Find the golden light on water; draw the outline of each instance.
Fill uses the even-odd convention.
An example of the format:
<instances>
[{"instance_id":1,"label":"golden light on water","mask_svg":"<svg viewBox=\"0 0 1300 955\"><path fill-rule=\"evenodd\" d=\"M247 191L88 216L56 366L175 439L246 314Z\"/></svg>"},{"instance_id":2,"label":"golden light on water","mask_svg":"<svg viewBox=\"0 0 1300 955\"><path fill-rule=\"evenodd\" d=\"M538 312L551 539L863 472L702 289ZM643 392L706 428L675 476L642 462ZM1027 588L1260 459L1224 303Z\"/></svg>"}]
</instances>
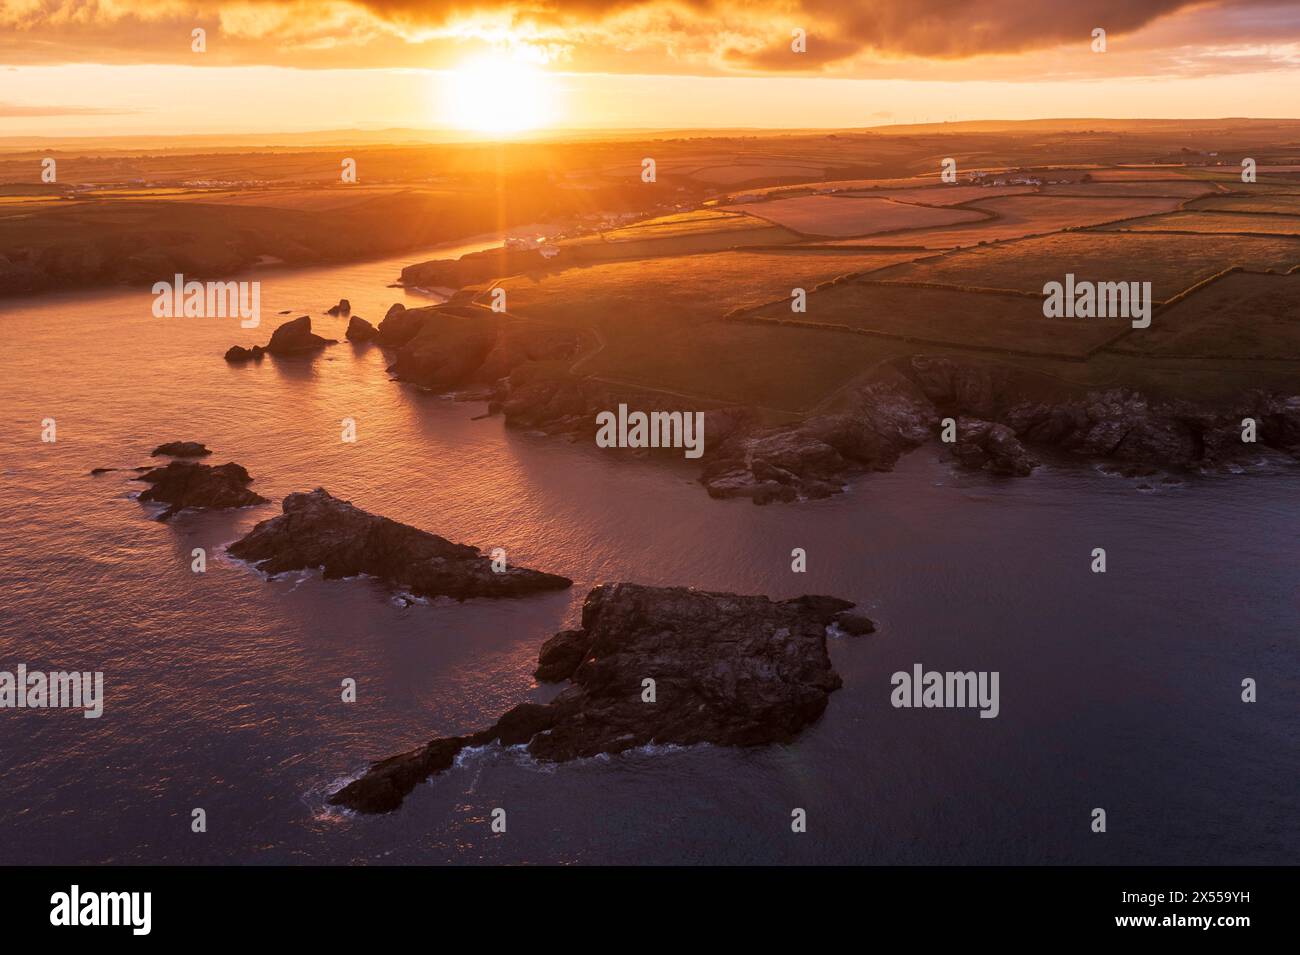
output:
<instances>
[{"instance_id":1,"label":"golden light on water","mask_svg":"<svg viewBox=\"0 0 1300 955\"><path fill-rule=\"evenodd\" d=\"M468 60L453 71L440 75L445 100L444 109L451 123L458 128L497 135L508 135L537 129L553 123L557 117L556 91L553 76L529 62L504 54L489 54Z\"/></svg>"}]
</instances>

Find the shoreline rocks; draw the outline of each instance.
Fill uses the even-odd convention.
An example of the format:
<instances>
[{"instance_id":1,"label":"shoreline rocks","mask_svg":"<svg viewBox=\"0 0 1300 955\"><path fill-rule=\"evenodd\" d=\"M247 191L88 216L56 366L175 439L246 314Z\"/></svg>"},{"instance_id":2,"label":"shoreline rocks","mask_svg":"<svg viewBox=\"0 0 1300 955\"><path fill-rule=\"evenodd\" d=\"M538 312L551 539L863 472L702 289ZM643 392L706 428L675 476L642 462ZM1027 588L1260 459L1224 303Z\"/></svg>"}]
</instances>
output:
<instances>
[{"instance_id":1,"label":"shoreline rocks","mask_svg":"<svg viewBox=\"0 0 1300 955\"><path fill-rule=\"evenodd\" d=\"M316 350L338 342L333 339L327 339L312 332L311 318L306 314L278 326L265 347L255 345L248 349L238 346L233 346L223 355L227 362L240 362L258 358L267 353L279 356L295 355Z\"/></svg>"},{"instance_id":2,"label":"shoreline rocks","mask_svg":"<svg viewBox=\"0 0 1300 955\"><path fill-rule=\"evenodd\" d=\"M550 261L537 249L518 249L500 247L462 255L459 259L441 259L431 260L404 267L401 272L400 283L406 287L438 287L460 289L466 286L531 270L546 268Z\"/></svg>"},{"instance_id":3,"label":"shoreline rocks","mask_svg":"<svg viewBox=\"0 0 1300 955\"><path fill-rule=\"evenodd\" d=\"M189 508L206 509L227 509L267 503L266 499L247 488L253 479L242 466L234 463L212 466L190 461L173 461L163 467L151 468L133 479L150 484L138 497L138 501L167 503L169 507L157 519L165 522L182 510Z\"/></svg>"},{"instance_id":4,"label":"shoreline rocks","mask_svg":"<svg viewBox=\"0 0 1300 955\"><path fill-rule=\"evenodd\" d=\"M842 492L850 478L870 470L891 471L900 457L941 433L943 417L956 419L955 444L945 444L957 466L1009 477L1027 476L1040 464L1032 449L1049 448L1099 463L1112 461L1128 468L1195 470L1227 468L1268 451L1300 460L1300 398L1253 392L1215 406L1197 406L1184 401L1158 400L1124 388L1043 397L1044 384L1029 373L1000 365L956 362L946 357L918 355L898 361L883 377L840 398L833 409L790 424L764 424L756 410L740 406L705 410L705 444L700 481L715 498L748 498L757 504L821 498ZM633 408L647 405L647 398L616 392L612 385L523 363L498 383L488 413L502 413L508 426L585 439L595 436L595 413L626 403ZM1242 442L1244 418L1257 421L1257 442ZM700 410L678 408L681 398L667 398L655 410Z\"/></svg>"},{"instance_id":5,"label":"shoreline rocks","mask_svg":"<svg viewBox=\"0 0 1300 955\"><path fill-rule=\"evenodd\" d=\"M531 323L475 306L436 305L417 309L391 309L379 326L374 340L381 346L397 350L388 371L401 381L442 392L474 386L493 386L517 368L531 362L546 362L572 358L578 353L579 337L575 331Z\"/></svg>"},{"instance_id":6,"label":"shoreline rocks","mask_svg":"<svg viewBox=\"0 0 1300 955\"><path fill-rule=\"evenodd\" d=\"M213 452L200 442L190 441L171 441L158 446L151 452L151 456L166 456L188 458L209 456Z\"/></svg>"},{"instance_id":7,"label":"shoreline rocks","mask_svg":"<svg viewBox=\"0 0 1300 955\"><path fill-rule=\"evenodd\" d=\"M262 346L255 345L250 348L246 348L236 345L230 347L224 354L224 360L233 363L238 363L261 358L265 351Z\"/></svg>"},{"instance_id":8,"label":"shoreline rocks","mask_svg":"<svg viewBox=\"0 0 1300 955\"><path fill-rule=\"evenodd\" d=\"M346 339L353 342L366 342L375 339L378 334L377 328L360 316L351 315L345 334Z\"/></svg>"},{"instance_id":9,"label":"shoreline rocks","mask_svg":"<svg viewBox=\"0 0 1300 955\"><path fill-rule=\"evenodd\" d=\"M956 420L957 441L953 449L954 457L963 467L974 470L984 469L998 475L1013 476L1027 476L1040 463L1028 453L1017 438L1014 431L1008 426L978 419L962 417Z\"/></svg>"},{"instance_id":10,"label":"shoreline rocks","mask_svg":"<svg viewBox=\"0 0 1300 955\"><path fill-rule=\"evenodd\" d=\"M741 430L724 440L713 454L706 450L706 468L699 479L712 498L748 497L757 504L806 498L823 498L841 492L847 480L856 472L892 470L900 456L924 443L930 436L934 414L928 403L909 388L891 383L874 383L855 395L851 406L835 413L811 417L795 425Z\"/></svg>"},{"instance_id":11,"label":"shoreline rocks","mask_svg":"<svg viewBox=\"0 0 1300 955\"><path fill-rule=\"evenodd\" d=\"M831 693L843 685L827 654L826 629L854 605L834 597L806 596L777 602L764 597L619 583L597 586L588 594L582 610L581 629L559 632L541 647L538 679L572 681L550 704L524 703L509 710L490 728L468 735L441 738L373 764L365 774L331 795L328 802L366 814L394 811L421 781L450 767L463 748L498 743L504 746L525 745L535 759L556 762L620 752L650 744L748 746L789 743L823 714ZM646 701L647 679L654 680L653 702Z\"/></svg>"},{"instance_id":12,"label":"shoreline rocks","mask_svg":"<svg viewBox=\"0 0 1300 955\"><path fill-rule=\"evenodd\" d=\"M514 597L571 587L571 579L507 564L501 572L493 570L493 561L475 547L453 543L437 535L367 512L318 488L309 493L299 492L288 495L282 503L282 515L258 523L246 536L228 546L228 553L270 575L302 569L320 569L327 580L367 574L420 598L444 596L462 600L474 597Z\"/></svg>"}]
</instances>

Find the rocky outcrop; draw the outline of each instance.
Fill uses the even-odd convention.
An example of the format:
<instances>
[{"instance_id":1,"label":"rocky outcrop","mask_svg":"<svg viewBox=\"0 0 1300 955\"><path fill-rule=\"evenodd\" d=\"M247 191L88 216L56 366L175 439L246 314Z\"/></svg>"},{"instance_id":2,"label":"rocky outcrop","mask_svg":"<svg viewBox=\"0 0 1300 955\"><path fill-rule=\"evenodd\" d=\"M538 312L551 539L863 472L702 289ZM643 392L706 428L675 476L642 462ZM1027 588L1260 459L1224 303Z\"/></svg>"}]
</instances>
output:
<instances>
[{"instance_id":1,"label":"rocky outcrop","mask_svg":"<svg viewBox=\"0 0 1300 955\"><path fill-rule=\"evenodd\" d=\"M408 309L399 303L392 305L378 326L376 341L385 348L399 348L407 343L419 331L424 317L431 310L426 308Z\"/></svg>"},{"instance_id":2,"label":"rocky outcrop","mask_svg":"<svg viewBox=\"0 0 1300 955\"><path fill-rule=\"evenodd\" d=\"M98 476L108 473L129 470L139 473L146 472L154 469L152 465L144 465L146 466L126 467L97 467L90 470L89 476Z\"/></svg>"},{"instance_id":3,"label":"rocky outcrop","mask_svg":"<svg viewBox=\"0 0 1300 955\"><path fill-rule=\"evenodd\" d=\"M352 315L345 333L346 339L353 342L367 342L375 339L379 331L370 323L360 316Z\"/></svg>"},{"instance_id":4,"label":"rocky outcrop","mask_svg":"<svg viewBox=\"0 0 1300 955\"><path fill-rule=\"evenodd\" d=\"M489 405L489 412L502 412L508 426L546 432L550 434L574 434L594 437L597 428L595 417L598 411L615 408L618 404L608 386L592 380L564 374L545 373L535 366L524 365L500 383Z\"/></svg>"},{"instance_id":5,"label":"rocky outcrop","mask_svg":"<svg viewBox=\"0 0 1300 955\"><path fill-rule=\"evenodd\" d=\"M556 762L619 752L649 744L752 746L791 742L824 712L831 693L843 684L827 657L826 628L854 604L837 598L809 596L786 600L621 583L595 587L585 600L580 629L560 633L543 644L538 670L539 679L573 681L550 704L523 703L506 712L492 727L470 735L439 738L410 751L373 764L365 774L329 797L333 804L368 813L393 811L424 778L449 768L463 748L496 742L504 746L525 745L533 758Z\"/></svg>"},{"instance_id":6,"label":"rocky outcrop","mask_svg":"<svg viewBox=\"0 0 1300 955\"><path fill-rule=\"evenodd\" d=\"M276 329L265 348L268 353L275 355L285 355L314 350L336 343L336 340L324 338L312 333L311 316L304 315L283 324Z\"/></svg>"},{"instance_id":7,"label":"rocky outcrop","mask_svg":"<svg viewBox=\"0 0 1300 955\"><path fill-rule=\"evenodd\" d=\"M1027 402L1008 409L1006 421L1024 440L1051 445L1088 458L1180 469L1213 468L1241 459L1255 457L1264 449L1300 458L1300 399L1253 393L1225 408L1208 409L1180 401L1160 401L1123 388L1091 393L1079 400L1056 403ZM1256 422L1255 442L1243 441L1243 421L1248 418Z\"/></svg>"},{"instance_id":8,"label":"rocky outcrop","mask_svg":"<svg viewBox=\"0 0 1300 955\"><path fill-rule=\"evenodd\" d=\"M351 308L349 300L343 298L334 306L327 310L327 314L336 317L350 314Z\"/></svg>"},{"instance_id":9,"label":"rocky outcrop","mask_svg":"<svg viewBox=\"0 0 1300 955\"><path fill-rule=\"evenodd\" d=\"M956 421L956 442L953 449L955 458L966 468L976 470L987 470L995 474L1010 476L1027 476L1040 463L1026 451L1011 428L1005 425L976 419L963 417Z\"/></svg>"},{"instance_id":10,"label":"rocky outcrop","mask_svg":"<svg viewBox=\"0 0 1300 955\"><path fill-rule=\"evenodd\" d=\"M233 345L225 354L225 360L229 362L240 362L259 357L265 353L281 356L294 355L314 351L329 345L336 344L336 340L324 338L313 333L310 316L304 315L281 325L276 329L265 347L255 345L248 349Z\"/></svg>"},{"instance_id":11,"label":"rocky outcrop","mask_svg":"<svg viewBox=\"0 0 1300 955\"><path fill-rule=\"evenodd\" d=\"M456 259L433 260L404 267L401 273L401 283L406 287L460 289L466 286L546 267L548 262L540 250L499 248L468 254Z\"/></svg>"},{"instance_id":12,"label":"rocky outcrop","mask_svg":"<svg viewBox=\"0 0 1300 955\"><path fill-rule=\"evenodd\" d=\"M235 363L240 363L255 359L260 359L265 351L262 346L255 345L250 348L245 348L241 346L231 346L224 355L224 359L228 362Z\"/></svg>"},{"instance_id":13,"label":"rocky outcrop","mask_svg":"<svg viewBox=\"0 0 1300 955\"><path fill-rule=\"evenodd\" d=\"M212 466L189 461L173 461L164 467L150 469L132 480L147 482L151 486L142 492L138 499L142 502L161 502L170 506L157 519L166 521L185 508L234 508L266 503L266 499L250 490L248 486L253 480L242 466L234 463Z\"/></svg>"},{"instance_id":14,"label":"rocky outcrop","mask_svg":"<svg viewBox=\"0 0 1300 955\"><path fill-rule=\"evenodd\" d=\"M572 358L578 352L579 340L577 332L536 324L497 314L486 308L459 306L434 306L421 309L405 309L388 315L378 328L377 343L397 350L389 370L397 379L442 392L471 385L491 385L524 363Z\"/></svg>"},{"instance_id":15,"label":"rocky outcrop","mask_svg":"<svg viewBox=\"0 0 1300 955\"><path fill-rule=\"evenodd\" d=\"M191 441L175 441L165 443L157 447L151 452L151 456L166 456L187 458L208 456L212 453L203 443Z\"/></svg>"},{"instance_id":16,"label":"rocky outcrop","mask_svg":"<svg viewBox=\"0 0 1300 955\"><path fill-rule=\"evenodd\" d=\"M1215 405L1196 405L1188 401L1160 399L1126 388L1110 388L1080 396L1033 395L1029 377L1002 366L958 363L945 357L915 356L909 362L911 378L942 413L966 414L984 420L975 425L975 447L967 447L966 456L972 465L1006 469L1004 473L1026 473L1026 455L1003 434L987 427L992 420L1011 429L1019 442L1048 446L1093 460L1115 461L1154 473L1158 468L1205 469L1257 456L1263 449L1300 458L1300 396L1280 396L1252 390L1237 400ZM1243 420L1256 421L1256 442L1243 441ZM964 459L959 445L957 459Z\"/></svg>"},{"instance_id":17,"label":"rocky outcrop","mask_svg":"<svg viewBox=\"0 0 1300 955\"><path fill-rule=\"evenodd\" d=\"M1149 475L1165 469L1211 469L1258 457L1263 450L1300 459L1300 399L1254 392L1220 406L1200 406L1120 389L1071 394L1032 375L1004 366L957 362L945 357L914 356L901 362L897 372L841 397L835 407L792 424L764 425L756 411L740 408L706 410L702 483L714 498L748 498L757 504L820 498L839 493L851 477L864 471L893 469L899 457L930 439L946 416L957 420L953 457L960 466L1008 476L1026 476L1039 466L1033 447L1048 447L1100 462L1112 461ZM625 402L633 409L649 400L613 391L614 386L524 362L498 385L488 410L503 413L509 426L592 439L597 413ZM1245 420L1255 421L1256 441L1242 441ZM655 410L675 411L674 398L655 399Z\"/></svg>"},{"instance_id":18,"label":"rocky outcrop","mask_svg":"<svg viewBox=\"0 0 1300 955\"><path fill-rule=\"evenodd\" d=\"M904 371L924 396L942 414L958 413L979 419L996 420L1015 399L1016 390L1014 373L1003 366L961 363L944 357L919 355L909 358Z\"/></svg>"},{"instance_id":19,"label":"rocky outcrop","mask_svg":"<svg viewBox=\"0 0 1300 955\"><path fill-rule=\"evenodd\" d=\"M248 535L227 547L232 556L251 563L269 575L304 569L321 569L326 580L368 574L417 597L446 596L461 600L473 597L513 597L570 587L572 582L564 577L507 565L498 573L491 560L474 547L455 543L428 532L362 510L320 488L308 493L293 493L284 498L281 515L257 524Z\"/></svg>"},{"instance_id":20,"label":"rocky outcrop","mask_svg":"<svg viewBox=\"0 0 1300 955\"><path fill-rule=\"evenodd\" d=\"M1004 367L960 363L942 357L916 356L909 360L909 375L941 414L967 415L980 420L959 422L956 455L963 463L1007 473L1024 474L1033 460L1019 443L1052 447L1093 460L1115 461L1150 469L1167 468L1187 470L1213 468L1244 458L1256 457L1263 449L1300 458L1300 398L1249 392L1238 399L1212 406L1157 398L1129 389L1096 390L1081 396L1036 395L1030 377ZM1256 421L1256 442L1242 441L1244 419ZM1000 424L1010 429L1015 439L999 430ZM963 430L974 440L963 440Z\"/></svg>"},{"instance_id":21,"label":"rocky outcrop","mask_svg":"<svg viewBox=\"0 0 1300 955\"><path fill-rule=\"evenodd\" d=\"M846 611L836 615L833 622L835 626L840 632L853 636L860 636L872 634L877 630L875 622L865 615Z\"/></svg>"},{"instance_id":22,"label":"rocky outcrop","mask_svg":"<svg viewBox=\"0 0 1300 955\"><path fill-rule=\"evenodd\" d=\"M741 429L723 441L716 451L706 451L707 464L700 479L711 496L718 498L748 497L756 503L826 497L841 491L849 475L866 470L890 470L902 454L928 439L934 418L933 406L904 385L876 383L857 393L842 411L808 418L794 425L771 428Z\"/></svg>"}]
</instances>

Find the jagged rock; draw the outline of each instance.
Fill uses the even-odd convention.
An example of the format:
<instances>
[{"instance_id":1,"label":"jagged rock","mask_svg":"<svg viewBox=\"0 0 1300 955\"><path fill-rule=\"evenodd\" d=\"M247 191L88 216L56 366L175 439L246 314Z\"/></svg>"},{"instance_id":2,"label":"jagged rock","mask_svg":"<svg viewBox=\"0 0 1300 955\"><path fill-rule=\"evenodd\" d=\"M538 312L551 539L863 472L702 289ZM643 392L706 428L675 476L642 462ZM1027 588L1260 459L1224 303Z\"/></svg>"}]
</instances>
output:
<instances>
[{"instance_id":1,"label":"jagged rock","mask_svg":"<svg viewBox=\"0 0 1300 955\"><path fill-rule=\"evenodd\" d=\"M1009 408L1005 421L1026 440L1053 445L1088 458L1126 462L1154 468L1177 468L1212 467L1257 454L1262 447L1293 456L1300 456L1300 399L1254 394L1230 408L1206 409L1181 401L1161 401L1123 388L1087 394L1086 398L1055 404L1028 402ZM1242 419L1252 416L1257 422L1257 444L1242 442Z\"/></svg>"},{"instance_id":2,"label":"jagged rock","mask_svg":"<svg viewBox=\"0 0 1300 955\"><path fill-rule=\"evenodd\" d=\"M364 342L373 340L378 334L378 330L361 316L352 315L344 336L350 341L357 342Z\"/></svg>"},{"instance_id":3,"label":"jagged rock","mask_svg":"<svg viewBox=\"0 0 1300 955\"><path fill-rule=\"evenodd\" d=\"M346 315L350 314L351 310L350 302L346 298L340 299L339 303L327 310L327 314L337 317L342 315Z\"/></svg>"},{"instance_id":4,"label":"jagged rock","mask_svg":"<svg viewBox=\"0 0 1300 955\"><path fill-rule=\"evenodd\" d=\"M404 286L411 287L460 289L468 285L492 279L502 278L525 271L546 267L548 262L539 249L509 249L502 247L468 254L456 259L439 259L407 266L401 271L401 281Z\"/></svg>"},{"instance_id":5,"label":"jagged rock","mask_svg":"<svg viewBox=\"0 0 1300 955\"><path fill-rule=\"evenodd\" d=\"M992 419L998 417L1006 405L1012 392L1012 373L1005 368L974 363L960 363L945 357L918 355L909 359L910 376L918 385L925 396L942 412L957 412L979 418Z\"/></svg>"},{"instance_id":6,"label":"jagged rock","mask_svg":"<svg viewBox=\"0 0 1300 955\"><path fill-rule=\"evenodd\" d=\"M571 357L577 353L578 339L575 332L511 319L481 308L467 309L435 306L427 309L405 310L382 323L379 331L381 344L397 344L398 351L389 370L400 380L439 391L477 384L492 384L525 362L554 360Z\"/></svg>"},{"instance_id":7,"label":"jagged rock","mask_svg":"<svg viewBox=\"0 0 1300 955\"><path fill-rule=\"evenodd\" d=\"M266 499L247 488L252 480L245 468L235 463L213 466L187 461L173 461L164 467L150 469L132 480L143 481L151 485L138 496L141 502L162 502L171 506L158 517L164 522L185 508L234 508L266 503Z\"/></svg>"},{"instance_id":8,"label":"jagged rock","mask_svg":"<svg viewBox=\"0 0 1300 955\"><path fill-rule=\"evenodd\" d=\"M174 441L165 443L157 447L151 452L151 456L194 457L208 456L212 453L203 443L191 441Z\"/></svg>"},{"instance_id":9,"label":"jagged rock","mask_svg":"<svg viewBox=\"0 0 1300 955\"><path fill-rule=\"evenodd\" d=\"M1265 444L1296 457L1300 457L1300 395L1285 398L1257 393L1253 397L1252 406L1248 408L1249 416L1254 417L1258 423L1260 438ZM1232 430L1240 440L1240 420Z\"/></svg>"},{"instance_id":10,"label":"jagged rock","mask_svg":"<svg viewBox=\"0 0 1300 955\"><path fill-rule=\"evenodd\" d=\"M472 597L510 597L571 587L570 579L510 565L500 574L492 569L492 561L473 546L456 544L438 536L363 510L318 488L309 493L293 493L284 498L281 515L259 523L245 537L229 546L228 553L271 575L294 570L320 568L327 580L367 574L419 597L449 596L461 600Z\"/></svg>"},{"instance_id":11,"label":"jagged rock","mask_svg":"<svg viewBox=\"0 0 1300 955\"><path fill-rule=\"evenodd\" d=\"M875 632L876 628L875 622L863 614L845 611L836 615L833 621L840 631L853 636L867 635Z\"/></svg>"},{"instance_id":12,"label":"jagged rock","mask_svg":"<svg viewBox=\"0 0 1300 955\"><path fill-rule=\"evenodd\" d=\"M1151 467L1188 468L1222 465L1266 448L1296 457L1300 456L1300 398L1252 392L1224 406L1195 405L1187 401L1159 399L1130 389L1115 388L1077 396L1030 397L1031 392L1042 392L1041 382L1031 388L1031 376L1005 367L959 363L946 357L914 356L906 363L909 376L942 414L956 414L1008 426L1021 441L1051 446L1096 460L1112 460ZM1023 475L1029 457L994 429L958 453L974 466L988 465L990 452L1003 460L993 468ZM1241 440L1242 420L1248 416L1258 421L1257 443L1252 445ZM986 439L998 442L998 449L985 448Z\"/></svg>"},{"instance_id":13,"label":"jagged rock","mask_svg":"<svg viewBox=\"0 0 1300 955\"><path fill-rule=\"evenodd\" d=\"M275 355L287 355L316 349L337 343L335 339L329 339L313 334L310 316L304 315L283 324L276 329L265 348L266 352Z\"/></svg>"},{"instance_id":14,"label":"jagged rock","mask_svg":"<svg viewBox=\"0 0 1300 955\"><path fill-rule=\"evenodd\" d=\"M241 362L261 358L265 351L264 347L255 345L250 348L244 348L241 346L233 346L225 353L224 357L227 362Z\"/></svg>"},{"instance_id":15,"label":"jagged rock","mask_svg":"<svg viewBox=\"0 0 1300 955\"><path fill-rule=\"evenodd\" d=\"M399 349L389 371L401 380L439 391L456 387L470 381L496 343L498 332L495 321L471 319L439 312L432 308L413 334Z\"/></svg>"},{"instance_id":16,"label":"jagged rock","mask_svg":"<svg viewBox=\"0 0 1300 955\"><path fill-rule=\"evenodd\" d=\"M589 643L583 630L563 630L544 642L539 653L539 662L534 675L540 682L557 682L570 676L585 657L589 649Z\"/></svg>"},{"instance_id":17,"label":"jagged rock","mask_svg":"<svg viewBox=\"0 0 1300 955\"><path fill-rule=\"evenodd\" d=\"M311 332L311 316L304 315L283 324L276 329L265 347L255 345L248 349L238 346L232 346L225 354L225 360L229 362L240 362L259 357L266 352L275 355L291 355L313 350L329 345L336 344L336 340L323 338Z\"/></svg>"},{"instance_id":18,"label":"jagged rock","mask_svg":"<svg viewBox=\"0 0 1300 955\"><path fill-rule=\"evenodd\" d=\"M957 420L956 432L957 440L953 450L956 458L965 468L990 470L994 474L1026 476L1039 464L1023 447L1010 426L964 417Z\"/></svg>"},{"instance_id":19,"label":"jagged rock","mask_svg":"<svg viewBox=\"0 0 1300 955\"><path fill-rule=\"evenodd\" d=\"M330 803L369 813L393 811L420 781L451 766L462 748L490 744L525 745L536 759L557 762L626 750L650 744L753 746L789 742L823 714L831 692L843 685L826 652L826 629L833 619L854 604L831 597L803 597L776 602L767 598L620 583L595 587L584 601L581 630L560 632L544 644L538 670L547 679L570 678L573 683L547 704L524 703L506 712L491 728L469 735L436 739L420 747L373 764L367 773L330 796ZM644 679L655 680L655 702L643 702Z\"/></svg>"},{"instance_id":20,"label":"jagged rock","mask_svg":"<svg viewBox=\"0 0 1300 955\"><path fill-rule=\"evenodd\" d=\"M378 326L376 340L382 346L388 348L399 348L407 343L419 331L425 317L432 313L433 307L414 309L407 309L398 303L393 305Z\"/></svg>"},{"instance_id":21,"label":"jagged rock","mask_svg":"<svg viewBox=\"0 0 1300 955\"><path fill-rule=\"evenodd\" d=\"M811 417L798 424L758 430L739 428L713 453L706 451L707 464L700 479L712 497L749 497L756 503L826 497L839 492L850 475L861 470L890 470L900 455L926 441L934 411L927 401L901 384L876 383L857 394L846 411Z\"/></svg>"},{"instance_id":22,"label":"jagged rock","mask_svg":"<svg viewBox=\"0 0 1300 955\"><path fill-rule=\"evenodd\" d=\"M535 367L523 366L503 381L494 400L489 406L490 411L501 411L508 426L557 433L579 434L594 437L597 427L595 417L599 410L613 408L617 406L607 386L597 382L568 375L547 375L538 373Z\"/></svg>"}]
</instances>

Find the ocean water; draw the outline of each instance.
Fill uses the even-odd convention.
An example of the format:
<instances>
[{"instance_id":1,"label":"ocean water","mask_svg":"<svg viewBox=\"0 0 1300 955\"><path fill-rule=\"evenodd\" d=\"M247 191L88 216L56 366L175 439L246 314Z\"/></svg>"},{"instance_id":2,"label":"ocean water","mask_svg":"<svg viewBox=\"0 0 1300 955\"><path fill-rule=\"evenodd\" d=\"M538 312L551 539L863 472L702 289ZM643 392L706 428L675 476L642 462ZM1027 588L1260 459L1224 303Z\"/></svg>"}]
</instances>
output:
<instances>
[{"instance_id":1,"label":"ocean water","mask_svg":"<svg viewBox=\"0 0 1300 955\"><path fill-rule=\"evenodd\" d=\"M314 359L226 365L227 346L265 341L281 315L311 312L317 332L341 339L346 322L320 314L342 296L376 323L392 301L419 301L387 286L413 257L346 267L261 273L263 326L243 331L233 319L153 319L149 290L64 294L3 304L0 374L0 669L103 670L106 704L100 720L61 710L0 710L0 863L1290 863L1300 856L1299 467L1146 490L1083 465L1052 464L1019 481L958 474L927 448L828 501L764 507L708 499L688 463L623 461L584 444L508 431L478 403L456 403L389 381L380 349L341 343ZM518 750L482 749L415 791L397 814L362 818L325 806L324 795L376 759L440 735L481 729L514 704L555 694L530 678L540 642L574 621L591 585L622 580L768 594L830 593L857 601L881 626L872 637L831 639L831 656L844 681L821 720L789 747L654 749L558 766L537 765ZM247 467L266 498L321 486L368 509L575 579L572 591L513 601L437 602L400 607L373 580L323 581L310 573L269 582L219 553L279 504L223 513L188 513L164 525L133 499L130 470L90 477L92 467L145 465L156 443L193 438ZM890 675L919 663L931 670L998 670L1001 714L892 708ZM190 572L191 548L208 549L208 573ZM1090 573L1092 548L1107 549L1108 573ZM41 443L41 419L56 418L58 442ZM342 418L357 420L357 443L339 441ZM1240 701L1242 679L1258 681L1258 703ZM791 572L792 548L808 551L807 573ZM791 832L792 809L807 810L807 833ZM357 703L340 701L345 678L357 680ZM495 807L507 810L505 834L489 828ZM1106 833L1089 829L1095 807L1107 811ZM206 811L207 832L191 832L193 809Z\"/></svg>"}]
</instances>

